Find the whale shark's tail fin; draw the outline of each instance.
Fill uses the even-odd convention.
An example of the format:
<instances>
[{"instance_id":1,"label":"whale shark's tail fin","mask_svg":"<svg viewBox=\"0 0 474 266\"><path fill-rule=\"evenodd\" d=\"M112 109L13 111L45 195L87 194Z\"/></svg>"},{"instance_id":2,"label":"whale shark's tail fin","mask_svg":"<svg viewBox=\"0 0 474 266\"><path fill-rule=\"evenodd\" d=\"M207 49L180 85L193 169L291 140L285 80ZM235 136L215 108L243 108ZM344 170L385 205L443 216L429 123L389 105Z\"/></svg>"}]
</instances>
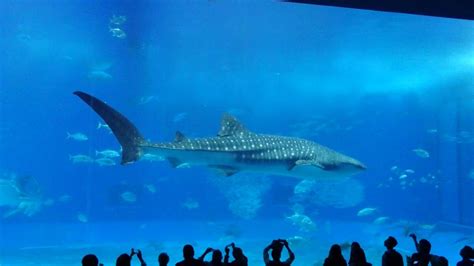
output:
<instances>
[{"instance_id":1,"label":"whale shark's tail fin","mask_svg":"<svg viewBox=\"0 0 474 266\"><path fill-rule=\"evenodd\" d=\"M78 96L96 112L106 123L110 128L118 140L122 147L122 159L121 164L126 164L134 162L140 158L141 152L140 146L146 142L136 127L123 115L102 101L86 93L79 91L73 93Z\"/></svg>"}]
</instances>

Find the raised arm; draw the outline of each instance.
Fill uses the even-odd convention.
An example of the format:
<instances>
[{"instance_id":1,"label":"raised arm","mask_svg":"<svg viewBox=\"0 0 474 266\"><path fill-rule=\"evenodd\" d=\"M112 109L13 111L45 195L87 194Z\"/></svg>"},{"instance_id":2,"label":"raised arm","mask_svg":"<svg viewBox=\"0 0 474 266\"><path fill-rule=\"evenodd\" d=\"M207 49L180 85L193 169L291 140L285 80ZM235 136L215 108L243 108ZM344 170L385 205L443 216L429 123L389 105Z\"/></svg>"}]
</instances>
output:
<instances>
[{"instance_id":1,"label":"raised arm","mask_svg":"<svg viewBox=\"0 0 474 266\"><path fill-rule=\"evenodd\" d=\"M213 251L213 249L209 247L210 248L207 248L203 254L198 258L198 260L203 261L204 261L205 256L209 253Z\"/></svg>"},{"instance_id":2,"label":"raised arm","mask_svg":"<svg viewBox=\"0 0 474 266\"><path fill-rule=\"evenodd\" d=\"M224 264L225 265L229 265L229 257L230 249L229 247L233 245L231 243L229 246L228 244L225 248Z\"/></svg>"},{"instance_id":3,"label":"raised arm","mask_svg":"<svg viewBox=\"0 0 474 266\"><path fill-rule=\"evenodd\" d=\"M413 240L416 248L417 252L419 252L419 243L418 243L416 235L413 233L409 235Z\"/></svg>"},{"instance_id":4,"label":"raised arm","mask_svg":"<svg viewBox=\"0 0 474 266\"><path fill-rule=\"evenodd\" d=\"M141 250L138 250L136 253L137 257L139 260L141 264L141 266L145 266L147 265L142 256L142 254Z\"/></svg>"},{"instance_id":5,"label":"raised arm","mask_svg":"<svg viewBox=\"0 0 474 266\"><path fill-rule=\"evenodd\" d=\"M286 261L287 264L291 264L295 259L295 256L291 249L290 250L289 245L287 241L285 240L281 241L287 250L288 251L289 257Z\"/></svg>"},{"instance_id":6,"label":"raised arm","mask_svg":"<svg viewBox=\"0 0 474 266\"><path fill-rule=\"evenodd\" d=\"M268 246L264 248L263 253L263 257L265 265L267 265L268 264L270 260L269 259L269 252L270 250L273 246L275 241L271 241L273 242L268 245Z\"/></svg>"}]
</instances>

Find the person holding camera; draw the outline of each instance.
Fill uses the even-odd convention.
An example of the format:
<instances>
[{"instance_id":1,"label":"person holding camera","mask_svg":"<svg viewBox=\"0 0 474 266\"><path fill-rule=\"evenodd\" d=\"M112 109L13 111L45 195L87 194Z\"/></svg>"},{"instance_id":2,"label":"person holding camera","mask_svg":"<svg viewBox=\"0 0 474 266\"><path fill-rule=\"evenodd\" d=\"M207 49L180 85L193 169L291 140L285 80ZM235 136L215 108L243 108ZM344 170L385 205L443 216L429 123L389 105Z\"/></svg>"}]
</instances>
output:
<instances>
[{"instance_id":1,"label":"person holding camera","mask_svg":"<svg viewBox=\"0 0 474 266\"><path fill-rule=\"evenodd\" d=\"M219 250L208 247L205 251L198 259L199 260L203 262L207 266L223 266L222 257L222 252ZM212 253L212 257L211 261L209 261L205 262L204 259L206 255L210 253L211 251Z\"/></svg>"},{"instance_id":2,"label":"person holding camera","mask_svg":"<svg viewBox=\"0 0 474 266\"><path fill-rule=\"evenodd\" d=\"M264 249L263 253L264 261L266 266L288 266L292 264L295 259L295 255L289 247L289 243L285 240L279 239L277 240L273 240L271 244ZM282 262L281 259L281 254L284 246L287 250L289 255L289 257L287 260ZM271 249L271 255L273 260L270 260L269 256L269 252Z\"/></svg>"},{"instance_id":3,"label":"person holding camera","mask_svg":"<svg viewBox=\"0 0 474 266\"><path fill-rule=\"evenodd\" d=\"M237 248L233 242L225 247L224 265L229 266L248 266L248 260L246 256L244 254L242 249L238 247ZM229 261L230 246L232 249L232 254L234 258L234 261L230 262Z\"/></svg>"}]
</instances>

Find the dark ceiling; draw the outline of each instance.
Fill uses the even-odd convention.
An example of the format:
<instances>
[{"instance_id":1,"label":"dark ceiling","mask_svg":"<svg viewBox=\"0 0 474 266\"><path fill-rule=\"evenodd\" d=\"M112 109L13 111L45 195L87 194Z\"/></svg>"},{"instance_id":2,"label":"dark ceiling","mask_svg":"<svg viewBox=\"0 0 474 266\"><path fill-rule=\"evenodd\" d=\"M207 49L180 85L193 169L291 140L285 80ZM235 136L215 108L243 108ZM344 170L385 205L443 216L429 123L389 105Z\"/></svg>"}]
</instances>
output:
<instances>
[{"instance_id":1,"label":"dark ceiling","mask_svg":"<svg viewBox=\"0 0 474 266\"><path fill-rule=\"evenodd\" d=\"M381 11L402 13L422 15L441 17L463 19L474 20L474 0L393 0L297 0L295 1L285 1L289 2L311 4L362 9Z\"/></svg>"}]
</instances>

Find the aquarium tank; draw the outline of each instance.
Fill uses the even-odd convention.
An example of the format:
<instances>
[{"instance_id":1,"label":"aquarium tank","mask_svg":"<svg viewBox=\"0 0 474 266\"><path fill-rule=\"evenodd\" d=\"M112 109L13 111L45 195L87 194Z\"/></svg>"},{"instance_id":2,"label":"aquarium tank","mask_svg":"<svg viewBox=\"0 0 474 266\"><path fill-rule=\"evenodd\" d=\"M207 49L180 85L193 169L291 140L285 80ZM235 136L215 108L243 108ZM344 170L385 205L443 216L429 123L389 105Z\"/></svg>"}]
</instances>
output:
<instances>
[{"instance_id":1,"label":"aquarium tank","mask_svg":"<svg viewBox=\"0 0 474 266\"><path fill-rule=\"evenodd\" d=\"M369 263L380 266L386 238L392 236L398 240L396 248L404 259L417 251L410 234L431 241L431 254L446 257L452 266L461 259L459 249L474 245L474 24L471 20L270 1L58 1L0 1L0 265L80 265L83 255L95 254L104 265L114 265L119 254L140 250L147 265L157 265L158 254L167 252L172 266L183 259L183 245L192 244L197 258L209 247L225 252L225 247L232 243L243 250L249 265L264 265L263 250L276 239L285 239L296 257L292 266L322 265L332 244L339 244L347 262L353 240L361 244ZM131 265L140 265L133 255ZM284 248L282 260L289 256Z\"/></svg>"}]
</instances>

